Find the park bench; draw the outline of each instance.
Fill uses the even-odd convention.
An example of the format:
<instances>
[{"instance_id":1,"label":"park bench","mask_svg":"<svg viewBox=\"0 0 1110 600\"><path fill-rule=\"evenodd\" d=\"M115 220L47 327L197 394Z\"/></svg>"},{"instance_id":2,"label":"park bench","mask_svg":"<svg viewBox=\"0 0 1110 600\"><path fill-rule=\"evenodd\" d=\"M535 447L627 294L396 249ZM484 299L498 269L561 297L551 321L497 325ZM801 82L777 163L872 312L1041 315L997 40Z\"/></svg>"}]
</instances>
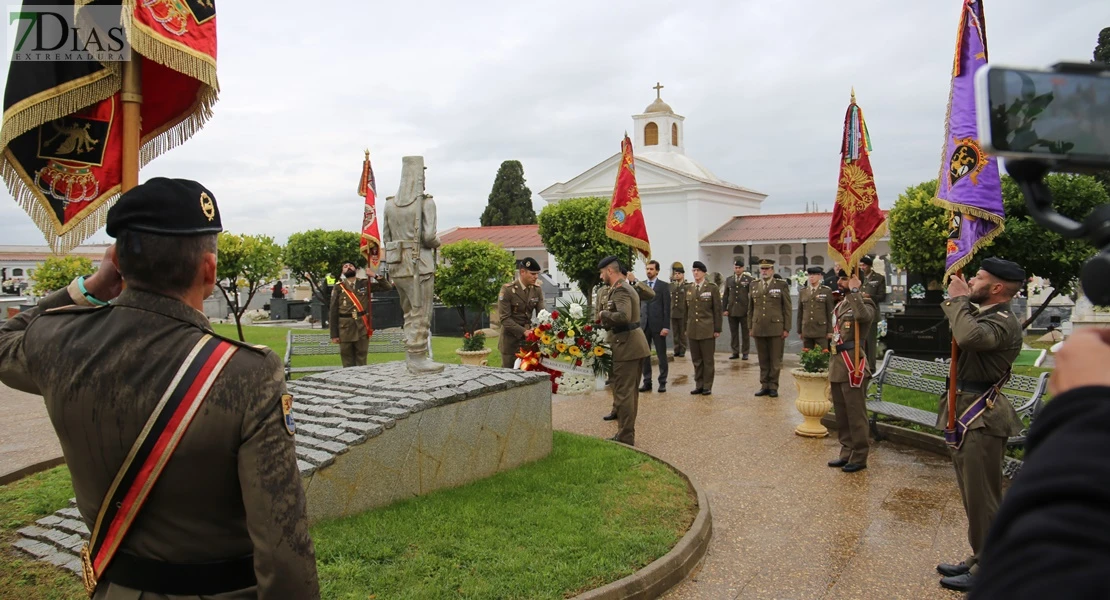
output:
<instances>
[{"instance_id":1,"label":"park bench","mask_svg":"<svg viewBox=\"0 0 1110 600\"><path fill-rule=\"evenodd\" d=\"M945 382L950 370L947 363L913 359L894 355L893 350L888 350L872 381L872 388L865 405L870 415L869 422L873 437L880 442L883 438L878 431L876 415L884 415L935 429L937 413L882 400L884 391L887 387L901 388L926 393L936 398L947 391ZM1047 386L1049 373L1043 373L1037 377L1012 375L1002 390L1025 425L1021 432L1008 440L1007 447L1023 445L1031 422L1039 413Z\"/></svg>"},{"instance_id":2,"label":"park bench","mask_svg":"<svg viewBox=\"0 0 1110 600\"><path fill-rule=\"evenodd\" d=\"M339 355L341 347L337 344L332 344L330 333L294 333L294 330L288 330L286 338L286 348L284 362L285 380L291 379L293 373L324 372L342 368L337 365L327 366L292 367L291 362L293 356L318 355ZM402 331L376 331L371 337L368 344L368 353L405 353L404 335Z\"/></svg>"}]
</instances>

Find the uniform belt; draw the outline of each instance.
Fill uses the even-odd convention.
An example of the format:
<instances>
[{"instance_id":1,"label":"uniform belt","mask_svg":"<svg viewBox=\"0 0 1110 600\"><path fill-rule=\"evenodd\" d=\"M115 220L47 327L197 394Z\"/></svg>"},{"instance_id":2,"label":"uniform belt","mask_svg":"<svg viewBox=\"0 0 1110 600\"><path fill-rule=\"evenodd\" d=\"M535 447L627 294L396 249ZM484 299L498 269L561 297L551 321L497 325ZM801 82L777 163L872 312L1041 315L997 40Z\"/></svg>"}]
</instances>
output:
<instances>
[{"instance_id":1,"label":"uniform belt","mask_svg":"<svg viewBox=\"0 0 1110 600\"><path fill-rule=\"evenodd\" d=\"M252 555L221 562L192 564L178 564L146 559L120 552L114 556L98 582L109 582L150 593L168 595L196 596L213 595L241 590L257 584Z\"/></svg>"},{"instance_id":2,"label":"uniform belt","mask_svg":"<svg viewBox=\"0 0 1110 600\"><path fill-rule=\"evenodd\" d=\"M352 314L345 313L341 313L339 318L355 318L357 317L350 315ZM366 315L366 311L360 311L358 312L357 313L358 317L356 318L360 318Z\"/></svg>"},{"instance_id":3,"label":"uniform belt","mask_svg":"<svg viewBox=\"0 0 1110 600\"><path fill-rule=\"evenodd\" d=\"M958 392L965 392L975 394L981 394L985 393L993 387L993 384L988 382L982 382L958 380L957 383L957 388Z\"/></svg>"},{"instance_id":4,"label":"uniform belt","mask_svg":"<svg viewBox=\"0 0 1110 600\"><path fill-rule=\"evenodd\" d=\"M641 328L639 324L636 323L625 326L615 326L610 329L614 333L622 333Z\"/></svg>"},{"instance_id":5,"label":"uniform belt","mask_svg":"<svg viewBox=\"0 0 1110 600\"><path fill-rule=\"evenodd\" d=\"M837 344L835 347L835 352L839 353L850 350L853 350L855 347L855 343L856 342L852 341L841 344Z\"/></svg>"}]
</instances>

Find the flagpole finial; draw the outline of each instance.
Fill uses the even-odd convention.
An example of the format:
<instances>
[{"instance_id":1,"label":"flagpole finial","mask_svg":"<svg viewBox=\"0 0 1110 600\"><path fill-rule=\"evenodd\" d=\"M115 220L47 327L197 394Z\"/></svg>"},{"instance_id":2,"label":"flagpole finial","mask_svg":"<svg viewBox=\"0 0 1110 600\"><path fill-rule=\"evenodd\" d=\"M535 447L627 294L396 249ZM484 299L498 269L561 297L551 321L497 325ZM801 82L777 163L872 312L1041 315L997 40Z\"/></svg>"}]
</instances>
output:
<instances>
[{"instance_id":1,"label":"flagpole finial","mask_svg":"<svg viewBox=\"0 0 1110 600\"><path fill-rule=\"evenodd\" d=\"M369 155L370 153L368 148L366 149L365 150L365 158L368 159L369 159Z\"/></svg>"},{"instance_id":2,"label":"flagpole finial","mask_svg":"<svg viewBox=\"0 0 1110 600\"><path fill-rule=\"evenodd\" d=\"M855 103L856 101L854 86L852 86L851 91L851 103Z\"/></svg>"}]
</instances>

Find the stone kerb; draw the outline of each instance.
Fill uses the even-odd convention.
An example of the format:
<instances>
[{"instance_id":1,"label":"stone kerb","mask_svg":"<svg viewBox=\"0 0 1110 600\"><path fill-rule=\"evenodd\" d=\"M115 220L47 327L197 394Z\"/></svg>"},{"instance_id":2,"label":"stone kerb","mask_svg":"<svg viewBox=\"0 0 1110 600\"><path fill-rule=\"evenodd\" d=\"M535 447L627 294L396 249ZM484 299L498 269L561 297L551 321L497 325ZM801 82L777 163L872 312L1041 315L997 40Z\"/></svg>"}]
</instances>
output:
<instances>
[{"instance_id":1,"label":"stone kerb","mask_svg":"<svg viewBox=\"0 0 1110 600\"><path fill-rule=\"evenodd\" d=\"M331 371L289 382L288 391L294 395L295 440L298 463L304 484L310 521L354 514L443 488L457 486L546 457L552 450L551 402L550 381L546 374L487 367L448 365L440 375L412 376L401 362ZM80 572L79 549L89 534L72 500L70 505L20 530L15 547L37 559Z\"/></svg>"}]
</instances>

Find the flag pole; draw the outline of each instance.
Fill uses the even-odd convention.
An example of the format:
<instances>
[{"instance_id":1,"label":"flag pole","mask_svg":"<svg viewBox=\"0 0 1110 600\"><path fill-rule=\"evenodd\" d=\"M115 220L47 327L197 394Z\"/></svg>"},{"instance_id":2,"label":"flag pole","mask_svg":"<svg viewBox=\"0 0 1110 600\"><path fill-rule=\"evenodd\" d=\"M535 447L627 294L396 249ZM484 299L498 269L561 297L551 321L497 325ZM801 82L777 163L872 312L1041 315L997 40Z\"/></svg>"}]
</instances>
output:
<instances>
[{"instance_id":1,"label":"flag pole","mask_svg":"<svg viewBox=\"0 0 1110 600\"><path fill-rule=\"evenodd\" d=\"M958 345L954 335L951 335L951 353L949 373L948 402L948 413L947 430L955 430L956 415L957 375ZM962 276L962 270L957 270L953 276Z\"/></svg>"},{"instance_id":2,"label":"flag pole","mask_svg":"<svg viewBox=\"0 0 1110 600\"><path fill-rule=\"evenodd\" d=\"M123 72L121 96L123 121L122 126L123 133L122 148L122 169L121 192L126 192L138 185L140 134L140 112L142 104L142 57L133 51L130 60L123 62Z\"/></svg>"}]
</instances>

